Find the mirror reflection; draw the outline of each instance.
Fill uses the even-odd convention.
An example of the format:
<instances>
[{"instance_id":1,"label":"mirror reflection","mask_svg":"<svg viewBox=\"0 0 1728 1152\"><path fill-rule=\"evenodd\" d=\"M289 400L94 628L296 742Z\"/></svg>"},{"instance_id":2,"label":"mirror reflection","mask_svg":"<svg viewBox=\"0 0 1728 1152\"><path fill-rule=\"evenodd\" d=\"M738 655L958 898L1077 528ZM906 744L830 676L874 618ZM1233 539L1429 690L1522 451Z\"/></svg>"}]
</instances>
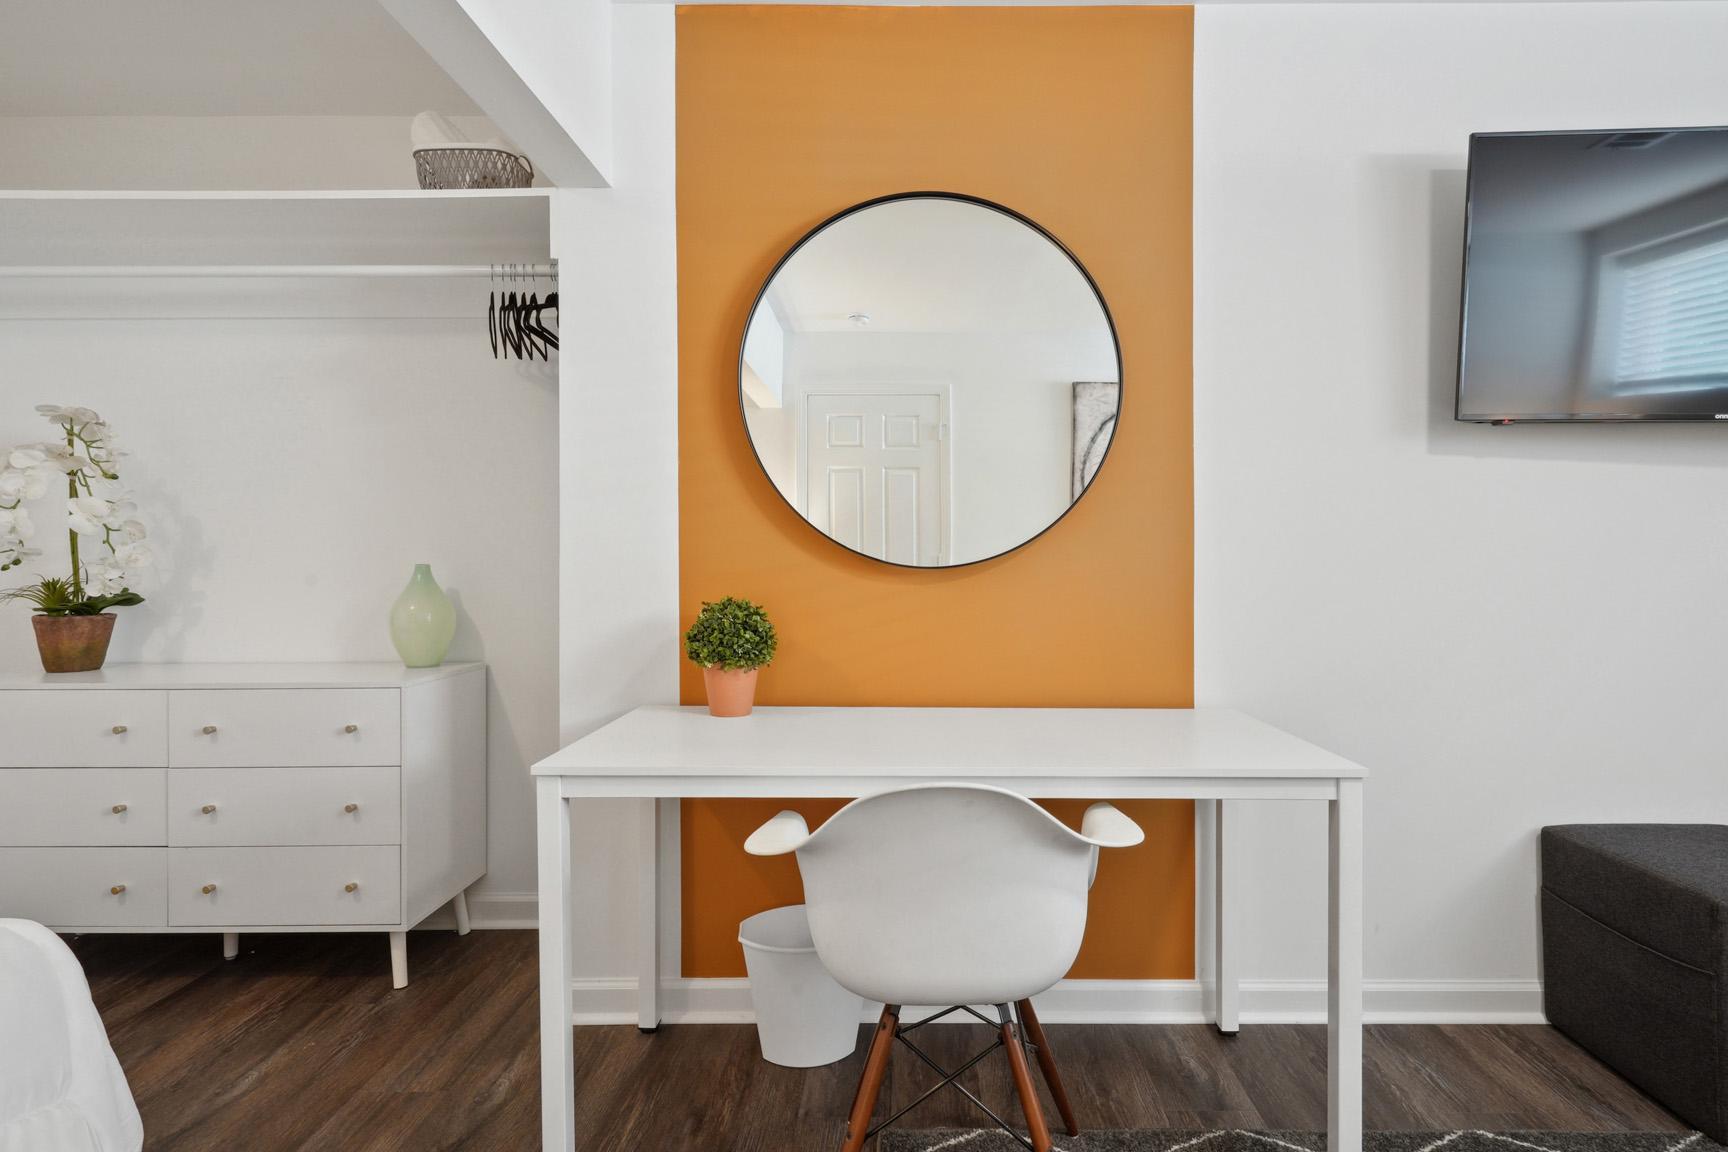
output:
<instances>
[{"instance_id":1,"label":"mirror reflection","mask_svg":"<svg viewBox=\"0 0 1728 1152\"><path fill-rule=\"evenodd\" d=\"M1120 400L1120 364L1113 327L1092 282L1068 253L1039 228L999 207L963 197L918 194L868 203L827 222L794 248L770 277L749 318L740 359L741 404L750 439L764 471L787 502L822 533L856 552L895 564L935 568L973 563L1018 548L1057 521L1091 484L1113 437Z\"/></svg>"}]
</instances>

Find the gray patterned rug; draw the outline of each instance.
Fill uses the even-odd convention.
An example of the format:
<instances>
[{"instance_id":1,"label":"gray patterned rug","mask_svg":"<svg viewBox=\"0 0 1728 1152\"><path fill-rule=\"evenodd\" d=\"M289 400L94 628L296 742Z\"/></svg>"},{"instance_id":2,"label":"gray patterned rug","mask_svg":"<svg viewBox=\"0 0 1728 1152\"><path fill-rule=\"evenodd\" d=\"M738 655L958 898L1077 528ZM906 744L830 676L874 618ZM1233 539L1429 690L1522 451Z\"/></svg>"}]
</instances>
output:
<instances>
[{"instance_id":1,"label":"gray patterned rug","mask_svg":"<svg viewBox=\"0 0 1728 1152\"><path fill-rule=\"evenodd\" d=\"M1723 1147L1696 1133L1585 1133L1456 1131L1452 1132L1370 1132L1364 1136L1364 1152L1724 1152ZM1311 1132L1259 1132L1242 1130L1196 1131L1157 1130L1097 1131L1074 1138L1055 1136L1056 1152L1324 1152L1324 1134ZM1022 1147L998 1129L890 1130L879 1136L879 1152L1018 1152Z\"/></svg>"}]
</instances>

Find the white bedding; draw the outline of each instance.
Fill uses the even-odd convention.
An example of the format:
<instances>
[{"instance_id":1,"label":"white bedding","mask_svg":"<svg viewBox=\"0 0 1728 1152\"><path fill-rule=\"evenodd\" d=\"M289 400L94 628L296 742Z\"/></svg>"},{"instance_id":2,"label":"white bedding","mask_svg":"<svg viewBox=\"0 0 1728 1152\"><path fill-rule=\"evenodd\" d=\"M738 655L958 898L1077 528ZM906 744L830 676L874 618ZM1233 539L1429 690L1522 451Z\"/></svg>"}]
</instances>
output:
<instances>
[{"instance_id":1,"label":"white bedding","mask_svg":"<svg viewBox=\"0 0 1728 1152\"><path fill-rule=\"evenodd\" d=\"M0 1152L137 1152L143 1144L141 1119L75 956L56 935L33 921L0 918Z\"/></svg>"}]
</instances>

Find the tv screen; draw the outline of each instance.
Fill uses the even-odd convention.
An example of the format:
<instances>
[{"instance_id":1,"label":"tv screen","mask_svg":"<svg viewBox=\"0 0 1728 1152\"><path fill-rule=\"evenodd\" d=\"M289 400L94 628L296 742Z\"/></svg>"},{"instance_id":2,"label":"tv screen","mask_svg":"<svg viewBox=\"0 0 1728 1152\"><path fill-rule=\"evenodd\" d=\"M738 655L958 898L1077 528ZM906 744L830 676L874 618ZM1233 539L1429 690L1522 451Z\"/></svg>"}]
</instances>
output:
<instances>
[{"instance_id":1,"label":"tv screen","mask_svg":"<svg viewBox=\"0 0 1728 1152\"><path fill-rule=\"evenodd\" d=\"M1728 420L1728 127L1653 130L1475 134L1470 141L1464 284L1456 415L1458 420L1501 423L1531 421Z\"/></svg>"}]
</instances>

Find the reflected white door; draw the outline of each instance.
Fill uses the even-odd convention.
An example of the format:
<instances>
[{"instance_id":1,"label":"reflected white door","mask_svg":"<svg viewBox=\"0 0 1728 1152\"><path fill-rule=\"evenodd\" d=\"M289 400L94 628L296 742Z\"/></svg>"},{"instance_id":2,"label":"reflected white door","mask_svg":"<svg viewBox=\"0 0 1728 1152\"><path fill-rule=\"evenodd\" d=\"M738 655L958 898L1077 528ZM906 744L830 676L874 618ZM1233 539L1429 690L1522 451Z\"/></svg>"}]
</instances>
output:
<instances>
[{"instance_id":1,"label":"reflected white door","mask_svg":"<svg viewBox=\"0 0 1728 1152\"><path fill-rule=\"evenodd\" d=\"M830 537L857 551L902 565L942 564L945 551L944 480L946 455L944 398L938 393L920 394L807 394L805 405L804 513L807 519Z\"/></svg>"}]
</instances>

